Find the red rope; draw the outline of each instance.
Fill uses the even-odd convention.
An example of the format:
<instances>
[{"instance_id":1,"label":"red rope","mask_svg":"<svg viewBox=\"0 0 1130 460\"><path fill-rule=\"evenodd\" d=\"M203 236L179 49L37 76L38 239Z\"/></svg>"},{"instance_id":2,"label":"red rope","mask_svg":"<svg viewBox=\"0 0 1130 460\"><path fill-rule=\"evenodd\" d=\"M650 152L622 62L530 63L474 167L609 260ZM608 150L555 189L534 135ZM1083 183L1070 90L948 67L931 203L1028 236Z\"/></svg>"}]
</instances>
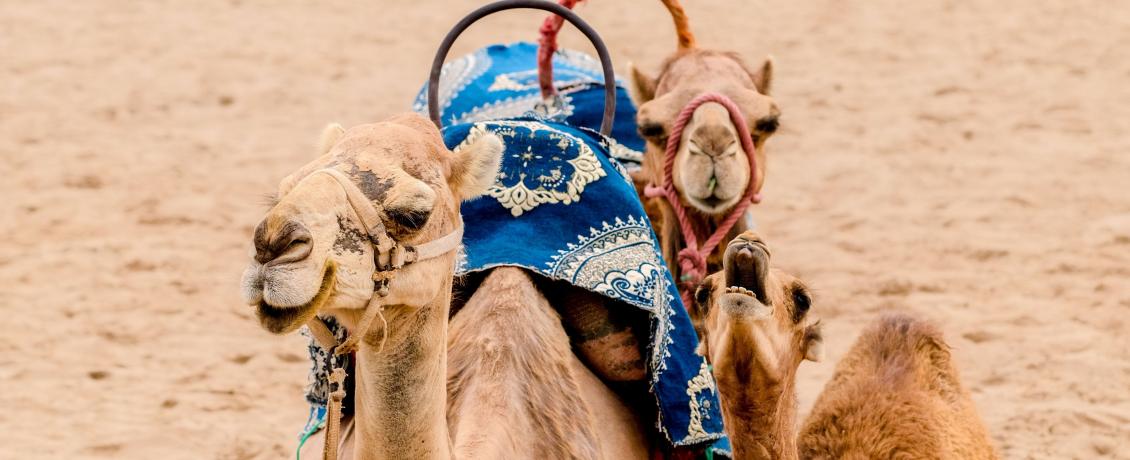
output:
<instances>
[{"instance_id":1,"label":"red rope","mask_svg":"<svg viewBox=\"0 0 1130 460\"><path fill-rule=\"evenodd\" d=\"M717 93L705 93L695 98L682 109L675 121L666 146L664 166L663 187L650 184L645 188L645 197L664 197L675 210L686 246L676 256L682 277L680 290L685 306L689 305L693 291L706 275L706 259L720 243L751 203L760 203L759 185L756 181L757 169L754 144L744 117L737 105L724 95ZM712 235L707 238L701 247L697 245L700 237L696 232L674 186L673 175L673 167L684 129L696 109L701 105L708 102L715 102L725 107L735 128L750 165L750 180L743 198L739 201Z\"/></svg>"},{"instance_id":2,"label":"red rope","mask_svg":"<svg viewBox=\"0 0 1130 460\"><path fill-rule=\"evenodd\" d=\"M557 51L557 36L564 22L563 17L551 13L544 21L539 30L539 47L537 57L538 80L543 98L548 99L558 93L553 84L552 56ZM582 0L559 0L560 4L565 7L571 9Z\"/></svg>"}]
</instances>

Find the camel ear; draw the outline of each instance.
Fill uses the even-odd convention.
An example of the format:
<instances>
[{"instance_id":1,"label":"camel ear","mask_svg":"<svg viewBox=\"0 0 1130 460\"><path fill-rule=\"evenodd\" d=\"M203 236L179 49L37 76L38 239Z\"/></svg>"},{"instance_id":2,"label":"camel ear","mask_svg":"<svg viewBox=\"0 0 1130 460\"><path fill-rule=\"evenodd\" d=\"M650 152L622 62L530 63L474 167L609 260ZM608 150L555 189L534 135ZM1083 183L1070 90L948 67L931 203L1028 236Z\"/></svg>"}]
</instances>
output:
<instances>
[{"instance_id":1,"label":"camel ear","mask_svg":"<svg viewBox=\"0 0 1130 460\"><path fill-rule=\"evenodd\" d=\"M630 66L633 89L632 95L637 105L650 101L654 98L657 84L657 80L644 74L634 64L630 63L629 68Z\"/></svg>"},{"instance_id":2,"label":"camel ear","mask_svg":"<svg viewBox=\"0 0 1130 460\"><path fill-rule=\"evenodd\" d=\"M449 183L457 198L461 200L468 200L484 194L494 185L500 166L504 146L501 140L495 135L491 133L485 133L472 143L453 152L454 158L449 179Z\"/></svg>"},{"instance_id":3,"label":"camel ear","mask_svg":"<svg viewBox=\"0 0 1130 460\"><path fill-rule=\"evenodd\" d=\"M819 362L823 360L824 356L824 344L822 326L821 322L816 323L806 327L804 331L803 346L805 352L804 359L814 362Z\"/></svg>"},{"instance_id":4,"label":"camel ear","mask_svg":"<svg viewBox=\"0 0 1130 460\"><path fill-rule=\"evenodd\" d=\"M773 60L772 56L767 56L761 67L756 71L750 73L750 77L758 91L764 95L769 95L773 76Z\"/></svg>"},{"instance_id":5,"label":"camel ear","mask_svg":"<svg viewBox=\"0 0 1130 460\"><path fill-rule=\"evenodd\" d=\"M345 131L341 125L337 123L329 123L323 130L320 137L318 145L318 156L326 154L341 137Z\"/></svg>"}]
</instances>

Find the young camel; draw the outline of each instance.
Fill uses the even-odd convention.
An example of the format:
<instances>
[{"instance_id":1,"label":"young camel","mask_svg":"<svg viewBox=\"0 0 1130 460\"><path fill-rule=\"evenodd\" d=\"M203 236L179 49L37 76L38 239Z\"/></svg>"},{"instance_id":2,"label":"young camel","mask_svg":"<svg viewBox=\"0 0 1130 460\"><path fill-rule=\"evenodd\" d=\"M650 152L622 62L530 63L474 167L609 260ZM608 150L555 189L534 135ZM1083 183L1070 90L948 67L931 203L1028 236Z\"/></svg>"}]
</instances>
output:
<instances>
[{"instance_id":1,"label":"young camel","mask_svg":"<svg viewBox=\"0 0 1130 460\"><path fill-rule=\"evenodd\" d=\"M455 251L404 266L397 271L383 300L383 321L375 321L356 352L354 417L338 458L389 459L499 458L547 453L554 458L646 458L646 437L637 419L572 353L560 319L526 273L513 267L493 270L449 326ZM323 137L322 156L281 181L278 200L255 230L253 259L243 277L244 299L255 308L262 326L275 334L294 331L318 314L332 315L355 331L374 293L374 250L361 217L346 188L330 174L314 174L321 169L339 170L371 202L387 235L402 244L418 245L450 234L460 226L459 202L484 194L496 176L503 144L490 135L457 153L447 150L437 129L427 119L408 114L380 123L358 126L346 131L331 126Z\"/></svg>"},{"instance_id":2,"label":"young camel","mask_svg":"<svg viewBox=\"0 0 1130 460\"><path fill-rule=\"evenodd\" d=\"M638 104L637 123L639 131L646 141L646 151L641 172L635 179L641 194L645 184L663 185L665 149L674 122L681 110L694 98L708 92L722 93L741 109L753 139L757 169L752 171L727 109L713 101L699 106L685 127L672 169L674 186L696 232L700 244L718 229L720 223L743 196L751 179L762 185L765 174L765 141L777 130L780 111L769 94L773 73L772 60L766 59L757 70L751 70L736 53L697 48L682 8L676 0L662 0L674 19L678 38L678 47L663 63L657 76L651 77L632 66L633 92ZM682 279L676 256L685 246L681 229L674 210L670 204L660 198L643 198L660 240L664 256L676 280ZM707 258L707 274L720 268L722 248L718 247ZM722 240L727 241L750 227L748 219L740 219Z\"/></svg>"},{"instance_id":3,"label":"young camel","mask_svg":"<svg viewBox=\"0 0 1130 460\"><path fill-rule=\"evenodd\" d=\"M797 437L795 373L803 360L819 361L823 350L820 325L807 319L811 301L803 282L769 266L769 248L750 231L731 241L725 250L722 271L708 277L696 293L696 303L691 313L701 339L701 350L712 364L720 395L723 415L735 459L814 459L926 458L979 459L997 458L988 436L967 391L963 389L940 331L929 323L903 314L885 315L866 330L838 366Z\"/></svg>"}]
</instances>

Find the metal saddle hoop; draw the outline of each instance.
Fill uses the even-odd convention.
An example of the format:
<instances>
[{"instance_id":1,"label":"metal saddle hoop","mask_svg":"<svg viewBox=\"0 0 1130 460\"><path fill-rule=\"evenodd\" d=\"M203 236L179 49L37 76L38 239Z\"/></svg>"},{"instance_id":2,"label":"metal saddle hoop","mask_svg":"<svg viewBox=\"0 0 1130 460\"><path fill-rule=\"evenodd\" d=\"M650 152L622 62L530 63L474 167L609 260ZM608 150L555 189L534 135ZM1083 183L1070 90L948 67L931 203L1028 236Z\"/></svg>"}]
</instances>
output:
<instances>
[{"instance_id":1,"label":"metal saddle hoop","mask_svg":"<svg viewBox=\"0 0 1130 460\"><path fill-rule=\"evenodd\" d=\"M436 52L430 72L427 89L427 98L429 117L438 128L443 129L438 98L440 73L451 47L457 38L472 24L482 18L496 12L513 9L535 9L547 11L559 15L579 29L590 41L596 50L603 72L605 92L605 99L603 117L599 132L607 137L611 134L616 108L616 89L615 78L610 56L604 43L594 29L571 10L561 5L545 0L501 0L485 5L470 13L456 24L444 38Z\"/></svg>"}]
</instances>

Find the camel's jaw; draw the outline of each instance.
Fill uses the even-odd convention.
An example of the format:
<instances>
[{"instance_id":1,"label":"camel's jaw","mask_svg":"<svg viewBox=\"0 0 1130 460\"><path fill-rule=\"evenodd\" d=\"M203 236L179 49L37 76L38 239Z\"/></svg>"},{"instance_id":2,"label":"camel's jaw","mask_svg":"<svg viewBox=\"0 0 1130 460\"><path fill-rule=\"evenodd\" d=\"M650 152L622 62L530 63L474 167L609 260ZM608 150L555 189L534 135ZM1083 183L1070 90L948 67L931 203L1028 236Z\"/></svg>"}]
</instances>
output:
<instances>
[{"instance_id":1,"label":"camel's jaw","mask_svg":"<svg viewBox=\"0 0 1130 460\"><path fill-rule=\"evenodd\" d=\"M319 289L315 295L305 304L293 307L276 307L270 305L261 299L256 306L256 314L262 326L270 332L278 334L288 333L296 330L313 318L324 305L332 293L336 282L337 264L332 260L328 258L325 264Z\"/></svg>"},{"instance_id":2,"label":"camel's jaw","mask_svg":"<svg viewBox=\"0 0 1130 460\"><path fill-rule=\"evenodd\" d=\"M751 317L758 320L772 317L772 310L766 291L768 271L768 250L760 240L751 240L739 238L729 244L724 255L724 272L725 290L719 299L720 305L732 314Z\"/></svg>"}]
</instances>

